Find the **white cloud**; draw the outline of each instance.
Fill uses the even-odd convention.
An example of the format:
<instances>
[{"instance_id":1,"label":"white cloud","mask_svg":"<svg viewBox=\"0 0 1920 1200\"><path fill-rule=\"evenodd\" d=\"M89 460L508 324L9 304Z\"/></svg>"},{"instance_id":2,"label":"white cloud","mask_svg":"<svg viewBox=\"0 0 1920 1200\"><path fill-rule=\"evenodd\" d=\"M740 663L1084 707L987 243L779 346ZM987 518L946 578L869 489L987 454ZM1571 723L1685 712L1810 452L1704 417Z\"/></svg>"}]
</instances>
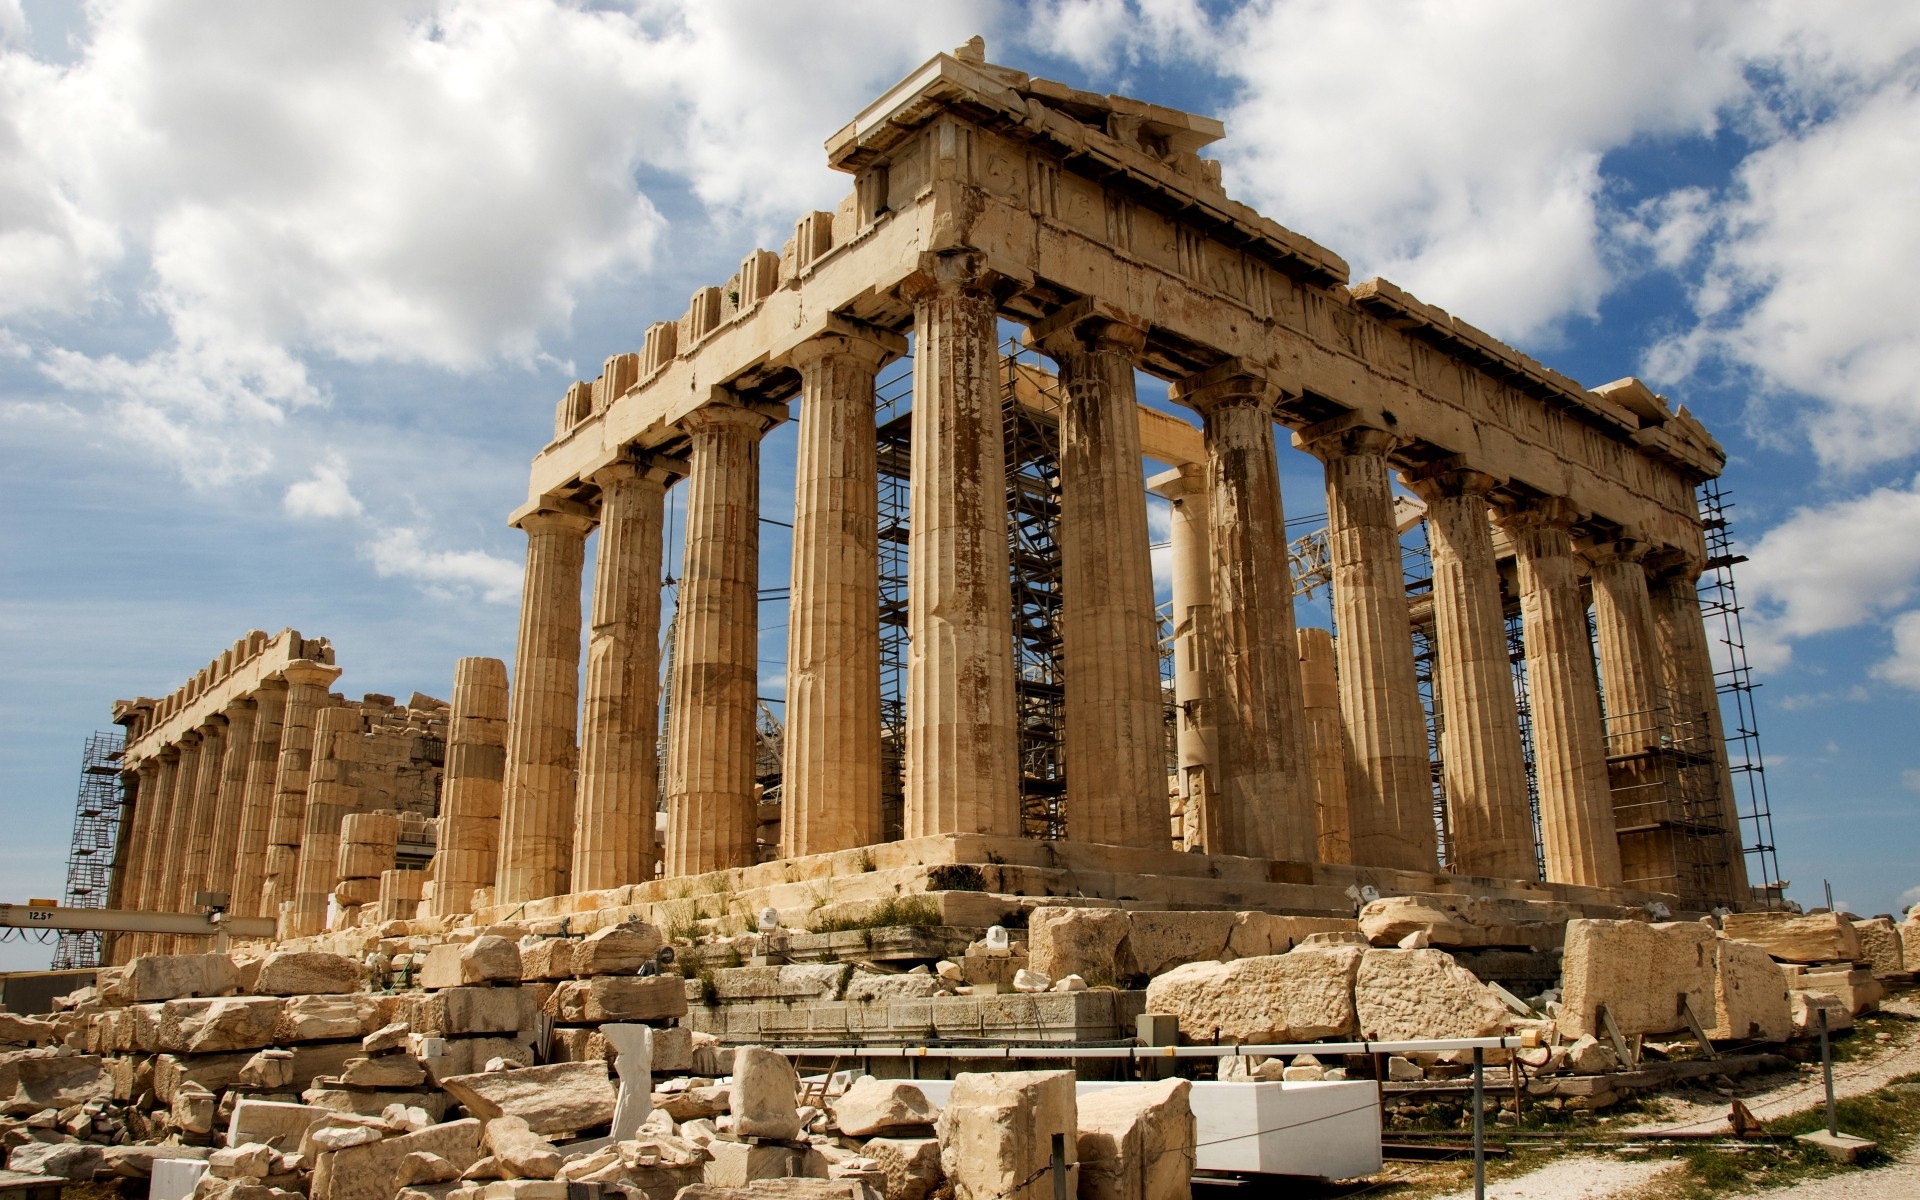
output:
<instances>
[{"instance_id":1,"label":"white cloud","mask_svg":"<svg viewBox=\"0 0 1920 1200\"><path fill-rule=\"evenodd\" d=\"M1903 913L1915 905L1920 903L1920 885L1916 885L1901 892L1899 896L1899 911Z\"/></svg>"},{"instance_id":2,"label":"white cloud","mask_svg":"<svg viewBox=\"0 0 1920 1200\"><path fill-rule=\"evenodd\" d=\"M1872 668L1872 674L1876 677L1900 686L1920 691L1920 610L1904 612L1894 619L1890 626L1893 642L1893 656Z\"/></svg>"},{"instance_id":3,"label":"white cloud","mask_svg":"<svg viewBox=\"0 0 1920 1200\"><path fill-rule=\"evenodd\" d=\"M283 498L283 507L292 516L330 519L361 516L364 510L361 503L354 495L349 484L350 471L338 454L329 453L316 463L311 476L288 487Z\"/></svg>"},{"instance_id":4,"label":"white cloud","mask_svg":"<svg viewBox=\"0 0 1920 1200\"><path fill-rule=\"evenodd\" d=\"M1920 792L1920 769L1906 769L1901 774L1901 783L1904 788L1911 791Z\"/></svg>"},{"instance_id":5,"label":"white cloud","mask_svg":"<svg viewBox=\"0 0 1920 1200\"><path fill-rule=\"evenodd\" d=\"M379 576L408 578L421 585L428 594L441 599L463 599L477 596L488 603L517 604L522 580L520 565L481 551L438 550L429 548L416 530L404 526L385 530L362 548Z\"/></svg>"},{"instance_id":6,"label":"white cloud","mask_svg":"<svg viewBox=\"0 0 1920 1200\"><path fill-rule=\"evenodd\" d=\"M1748 645L1760 667L1777 666L1786 660L1791 640L1858 626L1905 607L1920 591L1920 478L1907 488L1884 487L1858 497L1821 506L1801 508L1762 536L1749 551L1750 562L1741 573L1757 602Z\"/></svg>"},{"instance_id":7,"label":"white cloud","mask_svg":"<svg viewBox=\"0 0 1920 1200\"><path fill-rule=\"evenodd\" d=\"M1734 195L1717 217L1718 230L1704 276L1693 293L1701 324L1657 349L1650 361L1661 375L1676 380L1710 362L1731 367L1767 395L1810 396L1820 404L1786 429L1775 429L1776 439L1805 436L1824 465L1846 471L1903 459L1920 449L1920 336L1901 300L1920 268L1920 226L1911 217L1920 207L1920 69L1911 69L1858 98L1841 95L1842 111L1753 154L1740 168Z\"/></svg>"}]
</instances>

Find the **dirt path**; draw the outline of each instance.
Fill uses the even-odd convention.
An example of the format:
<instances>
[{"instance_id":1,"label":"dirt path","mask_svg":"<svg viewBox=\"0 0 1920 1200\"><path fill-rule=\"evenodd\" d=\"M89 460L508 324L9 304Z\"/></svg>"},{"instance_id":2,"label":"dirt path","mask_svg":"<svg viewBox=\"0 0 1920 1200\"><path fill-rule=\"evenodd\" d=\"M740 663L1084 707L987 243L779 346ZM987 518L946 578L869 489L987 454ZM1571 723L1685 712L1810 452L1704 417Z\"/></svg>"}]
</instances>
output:
<instances>
[{"instance_id":1,"label":"dirt path","mask_svg":"<svg viewBox=\"0 0 1920 1200\"><path fill-rule=\"evenodd\" d=\"M1641 1195L1657 1178L1682 1166L1671 1159L1651 1161L1581 1156L1554 1160L1538 1169L1516 1177L1488 1182L1486 1194L1490 1200L1620 1200ZM1471 1185L1439 1197L1434 1200L1472 1200Z\"/></svg>"}]
</instances>

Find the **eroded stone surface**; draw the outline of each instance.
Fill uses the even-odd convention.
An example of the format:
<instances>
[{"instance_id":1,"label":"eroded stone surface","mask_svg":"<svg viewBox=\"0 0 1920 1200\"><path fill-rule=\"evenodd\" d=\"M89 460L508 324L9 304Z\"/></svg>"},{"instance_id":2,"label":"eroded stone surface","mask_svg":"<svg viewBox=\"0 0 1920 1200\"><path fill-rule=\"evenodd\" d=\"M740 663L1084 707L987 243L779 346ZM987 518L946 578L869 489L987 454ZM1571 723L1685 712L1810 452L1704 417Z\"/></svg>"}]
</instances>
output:
<instances>
[{"instance_id":1,"label":"eroded stone surface","mask_svg":"<svg viewBox=\"0 0 1920 1200\"><path fill-rule=\"evenodd\" d=\"M1509 1015L1503 1003L1481 981L1444 951L1432 949L1369 949L1364 952L1354 982L1354 1003L1362 1039L1392 1041L1493 1036L1503 1032Z\"/></svg>"},{"instance_id":2,"label":"eroded stone surface","mask_svg":"<svg viewBox=\"0 0 1920 1200\"><path fill-rule=\"evenodd\" d=\"M1720 938L1714 943L1715 959L1714 1010L1708 1036L1713 1039L1783 1041L1792 1033L1793 1021L1783 974L1762 946ZM1708 1014L1701 1012L1703 1022Z\"/></svg>"},{"instance_id":3,"label":"eroded stone surface","mask_svg":"<svg viewBox=\"0 0 1920 1200\"><path fill-rule=\"evenodd\" d=\"M1086 1200L1178 1200L1191 1194L1190 1182L1197 1152L1195 1124L1189 1101L1191 1083L1182 1079L1169 1079L1095 1091L1077 1101L1077 1153L1080 1173L1078 1195Z\"/></svg>"},{"instance_id":4,"label":"eroded stone surface","mask_svg":"<svg viewBox=\"0 0 1920 1200\"><path fill-rule=\"evenodd\" d=\"M1784 912L1729 913L1722 921L1722 930L1727 937L1760 945L1776 960L1799 963L1854 962L1863 956L1860 941L1852 923L1839 914L1827 913L1800 916Z\"/></svg>"},{"instance_id":5,"label":"eroded stone surface","mask_svg":"<svg viewBox=\"0 0 1920 1200\"><path fill-rule=\"evenodd\" d=\"M734 1075L729 1097L733 1132L739 1136L790 1140L799 1137L800 1123L797 1108L798 1078L791 1063L782 1054L759 1047L741 1047L734 1052Z\"/></svg>"},{"instance_id":6,"label":"eroded stone surface","mask_svg":"<svg viewBox=\"0 0 1920 1200\"><path fill-rule=\"evenodd\" d=\"M508 1071L455 1076L441 1080L441 1087L475 1116L488 1121L511 1115L525 1119L533 1133L570 1133L611 1122L617 1093L603 1061L580 1063L560 1063Z\"/></svg>"},{"instance_id":7,"label":"eroded stone surface","mask_svg":"<svg viewBox=\"0 0 1920 1200\"><path fill-rule=\"evenodd\" d=\"M922 1091L911 1083L900 1080L883 1080L865 1075L829 1105L834 1122L844 1135L859 1137L894 1134L923 1128L932 1124L938 1114Z\"/></svg>"},{"instance_id":8,"label":"eroded stone surface","mask_svg":"<svg viewBox=\"0 0 1920 1200\"><path fill-rule=\"evenodd\" d=\"M279 951L266 956L251 990L260 995L292 996L307 994L339 994L357 991L363 978L363 967L353 958L338 954L303 951Z\"/></svg>"},{"instance_id":9,"label":"eroded stone surface","mask_svg":"<svg viewBox=\"0 0 1920 1200\"><path fill-rule=\"evenodd\" d=\"M1693 921L1653 924L1635 921L1578 919L1568 923L1562 973L1562 1007L1555 1021L1562 1035L1569 1038L1602 1033L1596 1010L1606 1004L1623 1035L1675 1032L1687 1028L1677 1000L1684 994L1703 1022L1713 1006L1715 938L1713 929Z\"/></svg>"},{"instance_id":10,"label":"eroded stone surface","mask_svg":"<svg viewBox=\"0 0 1920 1200\"><path fill-rule=\"evenodd\" d=\"M1077 1110L1074 1073L1067 1071L961 1073L937 1122L942 1164L957 1200L993 1200L1014 1194L1049 1163L1054 1136L1062 1137L1065 1160L1071 1165L1077 1158ZM1075 1181L1069 1178L1069 1192L1075 1190Z\"/></svg>"},{"instance_id":11,"label":"eroded stone surface","mask_svg":"<svg viewBox=\"0 0 1920 1200\"><path fill-rule=\"evenodd\" d=\"M1352 987L1363 953L1359 947L1301 947L1285 954L1242 959L1227 963L1195 963L1183 965L1151 981L1147 991L1147 1011L1177 1016L1183 1036L1198 1043L1218 1039L1255 1043L1299 1042L1354 1035L1356 1026Z\"/></svg>"}]
</instances>

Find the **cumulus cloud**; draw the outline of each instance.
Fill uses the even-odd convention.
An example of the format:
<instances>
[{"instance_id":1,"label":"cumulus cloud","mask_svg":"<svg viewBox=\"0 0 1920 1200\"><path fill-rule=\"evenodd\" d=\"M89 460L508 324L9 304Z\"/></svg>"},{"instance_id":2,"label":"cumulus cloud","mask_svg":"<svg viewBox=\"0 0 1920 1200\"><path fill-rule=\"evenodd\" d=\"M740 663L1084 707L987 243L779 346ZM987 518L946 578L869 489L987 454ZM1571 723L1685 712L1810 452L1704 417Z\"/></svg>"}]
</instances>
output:
<instances>
[{"instance_id":1,"label":"cumulus cloud","mask_svg":"<svg viewBox=\"0 0 1920 1200\"><path fill-rule=\"evenodd\" d=\"M1920 691L1920 610L1902 613L1892 621L1890 628L1893 644L1893 656L1874 667L1871 673L1876 677L1903 687Z\"/></svg>"},{"instance_id":2,"label":"cumulus cloud","mask_svg":"<svg viewBox=\"0 0 1920 1200\"><path fill-rule=\"evenodd\" d=\"M362 548L378 575L412 580L437 599L467 599L475 597L494 604L517 604L523 574L520 565L482 551L437 549L428 545L417 530L407 526L385 529Z\"/></svg>"},{"instance_id":3,"label":"cumulus cloud","mask_svg":"<svg viewBox=\"0 0 1920 1200\"><path fill-rule=\"evenodd\" d=\"M364 511L362 504L354 495L349 484L349 470L339 455L330 453L314 466L313 473L306 479L288 486L283 499L283 507L292 516L330 519L361 516Z\"/></svg>"}]
</instances>

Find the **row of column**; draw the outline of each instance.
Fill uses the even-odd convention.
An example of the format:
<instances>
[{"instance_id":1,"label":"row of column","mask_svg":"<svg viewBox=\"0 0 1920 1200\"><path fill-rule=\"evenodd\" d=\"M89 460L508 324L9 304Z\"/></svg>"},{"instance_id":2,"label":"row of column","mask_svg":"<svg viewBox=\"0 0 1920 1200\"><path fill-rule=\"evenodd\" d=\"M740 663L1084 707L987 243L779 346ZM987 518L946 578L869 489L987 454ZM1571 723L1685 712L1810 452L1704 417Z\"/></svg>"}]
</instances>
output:
<instances>
[{"instance_id":1,"label":"row of column","mask_svg":"<svg viewBox=\"0 0 1920 1200\"><path fill-rule=\"evenodd\" d=\"M1276 392L1262 377L1230 363L1175 384L1170 394L1202 416L1206 462L1155 481L1174 503L1176 690L1183 709L1183 764L1202 780L1188 802L1188 840L1212 853L1434 870L1438 855L1424 715L1417 690L1392 491L1394 436L1344 420L1302 431L1298 443L1325 462L1337 641L1331 647L1296 629L1274 435ZM753 862L759 438L769 422L746 402L720 394L681 423L690 447L684 462L624 461L598 474L600 512L558 501L523 519L529 550L502 801L496 903L617 886L653 877L661 529L665 486L686 475L686 539L668 735L666 875L694 874ZM1020 808L995 281L970 254L930 255L903 290L916 320L908 605L905 836L1019 833ZM1124 314L1083 304L1034 326L1031 340L1058 363L1062 387L1060 529L1069 837L1112 845L1163 848L1170 844L1156 627L1133 378L1146 330ZM847 327L802 346L789 361L801 376L791 589L782 855L795 856L868 845L880 837L878 513L872 401L876 370L903 349L891 334ZM1409 479L1429 505L1445 765L1456 870L1511 879L1535 876L1532 829L1489 514L1491 477L1440 468ZM1620 882L1597 688L1568 507L1550 499L1500 516L1517 556L1549 879L1602 886ZM1626 573L1596 568L1603 658L1612 639L1637 670L1679 669L1692 692L1711 700L1711 673L1690 588L1659 604ZM584 713L576 754L580 590L586 535L600 525Z\"/></svg>"},{"instance_id":2,"label":"row of column","mask_svg":"<svg viewBox=\"0 0 1920 1200\"><path fill-rule=\"evenodd\" d=\"M123 908L161 912L194 912L198 892L227 893L230 913L241 917L276 916L278 894L292 889L306 817L306 775L316 720L329 702L327 687L340 672L336 666L300 660L134 767L130 824L117 901ZM122 962L136 954L174 952L194 948L197 939L165 935L131 935L120 939L116 957Z\"/></svg>"}]
</instances>

